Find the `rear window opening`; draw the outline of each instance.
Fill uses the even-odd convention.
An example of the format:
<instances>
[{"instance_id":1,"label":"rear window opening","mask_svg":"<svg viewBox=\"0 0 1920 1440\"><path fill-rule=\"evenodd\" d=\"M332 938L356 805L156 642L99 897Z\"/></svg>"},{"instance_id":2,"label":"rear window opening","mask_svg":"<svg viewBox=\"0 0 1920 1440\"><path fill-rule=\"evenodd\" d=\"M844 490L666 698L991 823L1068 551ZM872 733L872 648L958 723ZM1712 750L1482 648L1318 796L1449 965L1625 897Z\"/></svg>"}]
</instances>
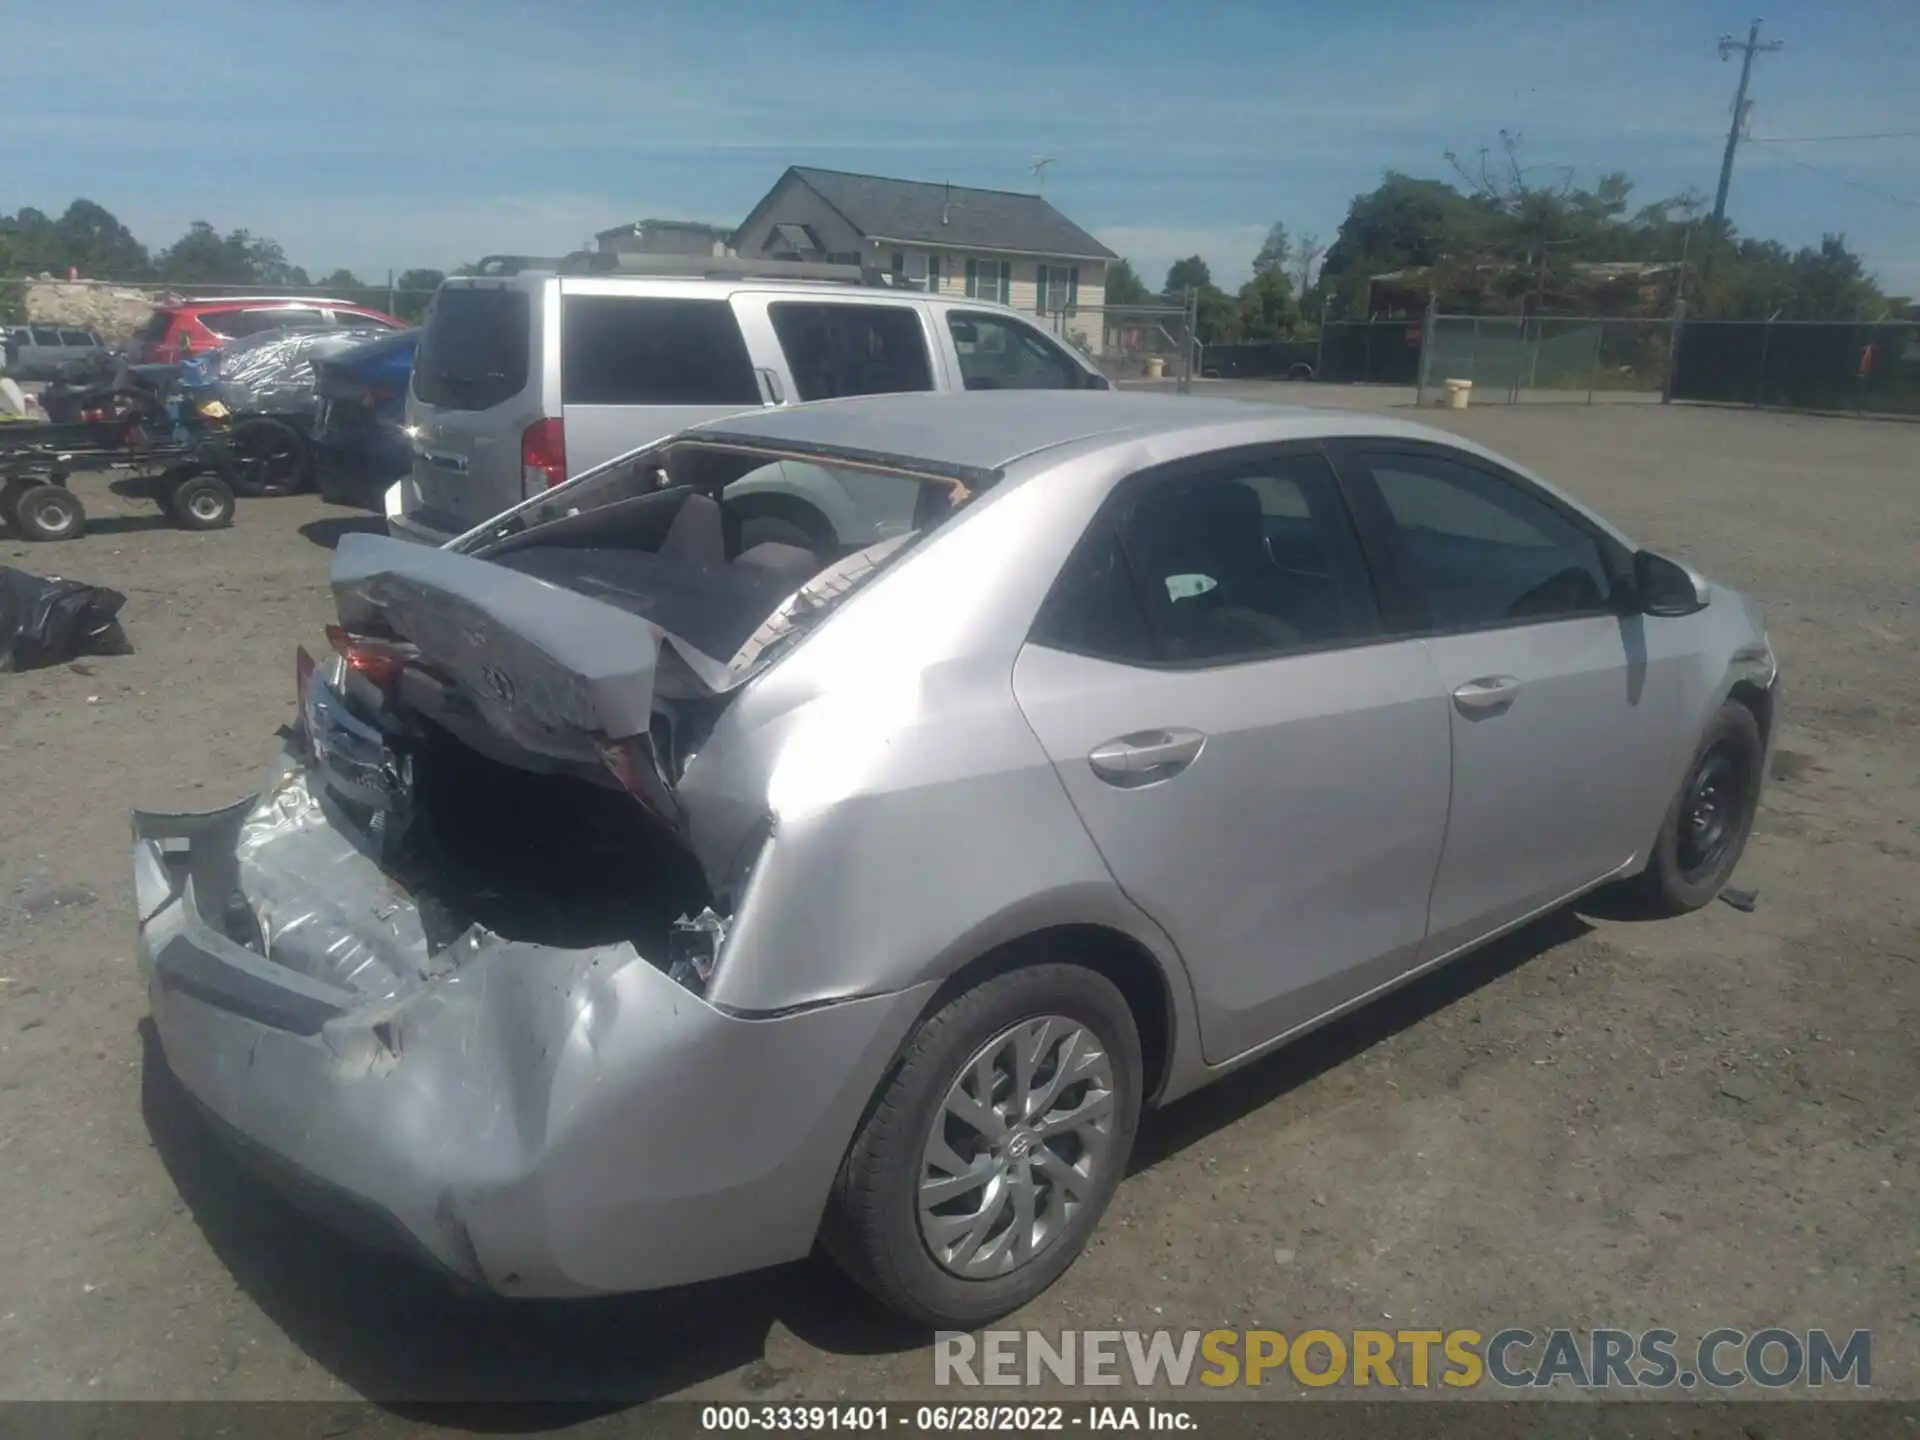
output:
<instances>
[{"instance_id":1,"label":"rear window opening","mask_svg":"<svg viewBox=\"0 0 1920 1440\"><path fill-rule=\"evenodd\" d=\"M422 402L443 409L472 411L489 409L519 395L528 385L531 336L531 299L525 290L492 286L449 286L437 293L423 328L412 377L413 394Z\"/></svg>"}]
</instances>

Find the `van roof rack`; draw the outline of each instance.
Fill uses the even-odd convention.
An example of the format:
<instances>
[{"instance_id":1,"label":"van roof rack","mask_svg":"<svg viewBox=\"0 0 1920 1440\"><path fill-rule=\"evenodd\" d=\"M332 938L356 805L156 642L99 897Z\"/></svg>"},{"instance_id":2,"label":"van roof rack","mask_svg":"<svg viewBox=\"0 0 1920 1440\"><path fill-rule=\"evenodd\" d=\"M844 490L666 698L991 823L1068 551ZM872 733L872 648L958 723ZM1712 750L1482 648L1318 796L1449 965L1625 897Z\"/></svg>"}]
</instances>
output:
<instances>
[{"instance_id":1,"label":"van roof rack","mask_svg":"<svg viewBox=\"0 0 1920 1440\"><path fill-rule=\"evenodd\" d=\"M736 257L579 251L562 257L485 256L471 272L486 277L501 277L530 272L549 272L565 275L651 276L679 278L808 280L889 287L895 278L871 265Z\"/></svg>"}]
</instances>

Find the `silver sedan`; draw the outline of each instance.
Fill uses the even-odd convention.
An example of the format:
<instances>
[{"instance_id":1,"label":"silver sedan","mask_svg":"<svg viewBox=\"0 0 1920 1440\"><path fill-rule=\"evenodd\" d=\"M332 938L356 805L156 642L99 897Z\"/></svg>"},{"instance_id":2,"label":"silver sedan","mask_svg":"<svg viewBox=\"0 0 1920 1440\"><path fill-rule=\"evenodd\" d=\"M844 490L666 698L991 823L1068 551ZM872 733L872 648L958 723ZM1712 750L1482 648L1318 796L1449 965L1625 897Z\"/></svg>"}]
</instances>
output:
<instances>
[{"instance_id":1,"label":"silver sedan","mask_svg":"<svg viewBox=\"0 0 1920 1440\"><path fill-rule=\"evenodd\" d=\"M836 401L720 420L592 471L438 550L367 535L343 541L331 576L340 616L318 661L300 655L301 725L259 793L221 812L135 817L140 949L167 1061L213 1121L317 1207L496 1292L546 1296L657 1288L828 1252L887 1306L936 1325L975 1325L1030 1300L1079 1255L1124 1174L1141 1109L1176 1098L1489 939L1603 884L1668 915L1706 904L1741 857L1775 727L1777 662L1750 602L1634 542L1541 479L1471 443L1396 419L1156 396L993 393ZM802 467L872 528L822 552L810 517L733 509L771 467Z\"/></svg>"}]
</instances>

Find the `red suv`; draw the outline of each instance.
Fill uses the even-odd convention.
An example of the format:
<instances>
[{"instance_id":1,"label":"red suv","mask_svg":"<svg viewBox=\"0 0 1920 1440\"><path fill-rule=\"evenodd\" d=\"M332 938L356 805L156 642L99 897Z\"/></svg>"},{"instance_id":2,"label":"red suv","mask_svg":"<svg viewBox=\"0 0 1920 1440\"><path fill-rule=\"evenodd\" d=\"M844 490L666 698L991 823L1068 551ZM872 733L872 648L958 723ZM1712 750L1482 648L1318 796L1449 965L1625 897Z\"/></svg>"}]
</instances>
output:
<instances>
[{"instance_id":1,"label":"red suv","mask_svg":"<svg viewBox=\"0 0 1920 1440\"><path fill-rule=\"evenodd\" d=\"M394 329L406 329L406 322L386 314L346 302L316 297L228 297L174 299L156 308L148 323L134 336L131 346L135 363L176 363L191 355L218 348L229 341L275 328L328 328L341 325L371 325Z\"/></svg>"}]
</instances>

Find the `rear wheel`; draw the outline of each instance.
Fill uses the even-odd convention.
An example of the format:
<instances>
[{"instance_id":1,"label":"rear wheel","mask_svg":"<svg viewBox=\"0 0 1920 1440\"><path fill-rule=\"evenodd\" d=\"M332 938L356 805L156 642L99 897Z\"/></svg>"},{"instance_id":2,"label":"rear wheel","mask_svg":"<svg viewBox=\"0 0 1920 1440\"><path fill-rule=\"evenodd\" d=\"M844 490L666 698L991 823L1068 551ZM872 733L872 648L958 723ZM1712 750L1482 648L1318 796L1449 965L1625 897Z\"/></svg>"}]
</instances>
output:
<instances>
[{"instance_id":1,"label":"rear wheel","mask_svg":"<svg viewBox=\"0 0 1920 1440\"><path fill-rule=\"evenodd\" d=\"M1711 901L1734 872L1751 832L1761 788L1764 747L1754 714L1738 701L1728 700L1708 728L1664 820L1645 871L1626 883L1625 892L1635 907L1650 915L1672 916L1698 909Z\"/></svg>"},{"instance_id":2,"label":"rear wheel","mask_svg":"<svg viewBox=\"0 0 1920 1440\"><path fill-rule=\"evenodd\" d=\"M17 528L18 505L22 496L35 486L36 481L15 477L0 483L0 523L12 528Z\"/></svg>"},{"instance_id":3,"label":"rear wheel","mask_svg":"<svg viewBox=\"0 0 1920 1440\"><path fill-rule=\"evenodd\" d=\"M15 510L15 526L27 540L46 542L74 539L84 534L86 523L85 511L78 498L62 487L50 484L32 486L19 496Z\"/></svg>"},{"instance_id":4,"label":"rear wheel","mask_svg":"<svg viewBox=\"0 0 1920 1440\"><path fill-rule=\"evenodd\" d=\"M1008 1313L1045 1290L1080 1254L1124 1173L1139 1117L1142 1067L1139 1039L1125 999L1105 977L1075 965L1049 963L994 976L956 997L922 1024L887 1082L843 1162L821 1236L835 1262L887 1307L918 1321L942 1327L967 1328Z\"/></svg>"},{"instance_id":5,"label":"rear wheel","mask_svg":"<svg viewBox=\"0 0 1920 1440\"><path fill-rule=\"evenodd\" d=\"M311 448L305 436L292 426L270 417L253 417L234 424L228 440L234 474L234 492L251 498L292 494L307 488L312 470Z\"/></svg>"},{"instance_id":6,"label":"rear wheel","mask_svg":"<svg viewBox=\"0 0 1920 1440\"><path fill-rule=\"evenodd\" d=\"M236 508L235 494L225 481L211 474L197 474L179 481L173 485L164 503L169 513L180 529L203 531L226 527L232 523Z\"/></svg>"}]
</instances>

